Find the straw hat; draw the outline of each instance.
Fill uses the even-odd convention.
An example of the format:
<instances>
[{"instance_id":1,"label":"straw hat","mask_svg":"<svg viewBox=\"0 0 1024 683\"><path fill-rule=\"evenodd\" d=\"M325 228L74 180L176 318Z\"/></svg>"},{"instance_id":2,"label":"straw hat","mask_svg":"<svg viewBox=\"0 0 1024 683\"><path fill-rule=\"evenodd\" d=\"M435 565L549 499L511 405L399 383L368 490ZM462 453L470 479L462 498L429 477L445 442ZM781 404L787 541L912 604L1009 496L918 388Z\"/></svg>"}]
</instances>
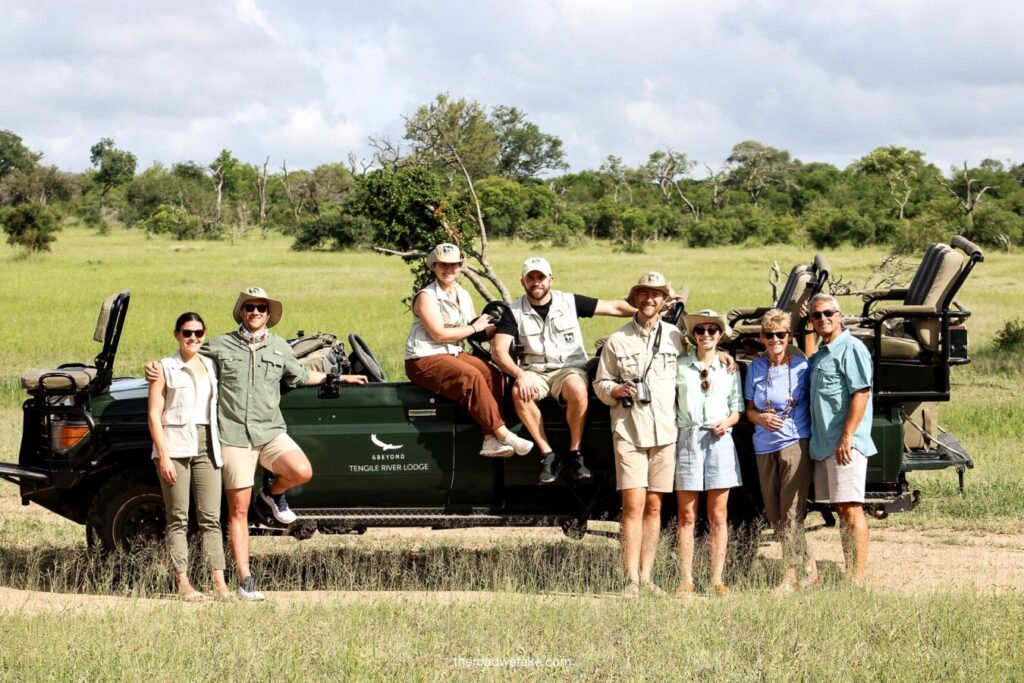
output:
<instances>
[{"instance_id":1,"label":"straw hat","mask_svg":"<svg viewBox=\"0 0 1024 683\"><path fill-rule=\"evenodd\" d=\"M636 306L634 297L638 289L651 289L663 292L666 300L674 297L674 293L670 284L662 274L653 270L642 275L634 286L630 290L625 299L632 306Z\"/></svg>"},{"instance_id":2,"label":"straw hat","mask_svg":"<svg viewBox=\"0 0 1024 683\"><path fill-rule=\"evenodd\" d=\"M243 322L242 313L242 305L247 301L255 299L260 299L265 300L268 304L268 318L267 327L270 328L275 326L281 319L283 312L283 305L281 301L269 297L263 288L259 287L248 287L240 292L233 310L233 317L236 322L240 324Z\"/></svg>"},{"instance_id":3,"label":"straw hat","mask_svg":"<svg viewBox=\"0 0 1024 683\"><path fill-rule=\"evenodd\" d=\"M733 333L725 316L709 309L705 309L695 313L684 315L683 322L689 339L695 342L693 331L693 327L703 324L714 324L718 326L721 331L720 341L729 339Z\"/></svg>"}]
</instances>

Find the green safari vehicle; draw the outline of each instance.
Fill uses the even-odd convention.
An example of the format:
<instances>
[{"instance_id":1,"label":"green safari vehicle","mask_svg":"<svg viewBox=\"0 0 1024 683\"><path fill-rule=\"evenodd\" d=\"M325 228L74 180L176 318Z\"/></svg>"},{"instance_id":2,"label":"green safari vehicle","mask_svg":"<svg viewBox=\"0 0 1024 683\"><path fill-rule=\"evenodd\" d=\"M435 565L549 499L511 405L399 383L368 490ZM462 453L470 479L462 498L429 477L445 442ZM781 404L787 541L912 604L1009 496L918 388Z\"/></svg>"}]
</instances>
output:
<instances>
[{"instance_id":1,"label":"green safari vehicle","mask_svg":"<svg viewBox=\"0 0 1024 683\"><path fill-rule=\"evenodd\" d=\"M287 533L302 540L316 533L360 533L371 527L560 526L569 536L582 536L591 520L616 520L619 515L607 406L591 399L584 448L593 479L581 484L565 478L545 487L538 484L539 460L535 456L492 459L479 457L480 429L462 406L407 382L388 381L366 343L349 334L349 354L329 336L300 337L292 342L301 356L307 347L320 348L306 359L319 367L345 361L372 379L362 386L329 385L285 390L281 403L289 433L307 453L315 472L312 481L288 494L298 521L282 531L253 516L253 533ZM21 380L27 395L18 463L0 463L0 477L18 484L23 504L32 502L85 526L90 545L104 549L163 536L164 510L147 427L147 387L144 378L115 378L112 371L131 295L126 290L104 301L94 337L103 346L91 365L74 364L28 373ZM873 437L880 453L869 461L867 510L878 516L915 507L918 497L907 481L911 471L954 467L960 475L974 464L953 436L936 428L937 404L950 399L949 367L969 362L965 321L971 314L955 303L955 296L975 264L983 260L982 251L966 239L930 246L909 288L868 294L860 317L846 323L872 350L875 372ZM746 484L730 496L730 517L739 524L757 524L762 508L749 424L743 419L734 432ZM828 267L821 257L791 278L782 294L798 302L823 287ZM758 309L740 309L734 323L741 332L729 347L742 366L758 351L754 335L742 331L743 324L759 317ZM563 448L569 441L563 411L552 401L540 405L550 440ZM509 399L503 414L516 415Z\"/></svg>"}]
</instances>

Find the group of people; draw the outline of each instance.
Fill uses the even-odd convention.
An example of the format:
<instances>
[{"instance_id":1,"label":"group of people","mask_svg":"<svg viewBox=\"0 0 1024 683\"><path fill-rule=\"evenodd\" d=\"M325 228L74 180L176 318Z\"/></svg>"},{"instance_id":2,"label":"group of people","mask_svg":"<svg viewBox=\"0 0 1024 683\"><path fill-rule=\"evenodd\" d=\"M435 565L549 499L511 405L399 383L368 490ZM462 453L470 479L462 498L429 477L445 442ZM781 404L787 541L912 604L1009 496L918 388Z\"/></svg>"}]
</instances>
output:
<instances>
[{"instance_id":1,"label":"group of people","mask_svg":"<svg viewBox=\"0 0 1024 683\"><path fill-rule=\"evenodd\" d=\"M551 289L555 279L550 263L542 257L526 258L520 275L524 293L497 316L476 315L470 295L458 282L465 257L457 245L444 243L430 251L426 261L436 278L412 298L413 322L405 345L405 369L410 381L464 405L482 429L481 457L539 454L539 484L554 484L565 470L578 483L592 479L583 448L589 390L588 360L579 319L598 315L632 318L604 342L592 387L598 399L610 406L616 485L622 499L621 540L628 595L664 592L650 578L660 536L662 496L677 492L680 594L693 593L694 532L700 495L705 493L710 530L711 590L719 595L730 592L723 579L728 536L728 490L743 483L731 431L743 412L755 426L754 443L766 514L783 546L784 574L779 591L790 592L817 580L815 564L808 555L802 530L805 506L812 479L816 499L830 502L839 514L847 569L855 583L863 584L867 555L867 528L863 510L867 458L875 452L871 436L871 363L866 348L842 328L839 304L832 296L818 294L808 304L811 323L822 344L809 360L794 346L790 314L774 309L762 316L760 338L767 352L751 364L743 387L735 360L718 346L732 334L725 317L709 309L684 316L681 327L661 319L676 295L661 273L646 272L623 300L605 300ZM279 405L281 384L366 383L365 375L329 376L302 366L285 340L268 331L281 320L283 305L257 286L240 292L232 314L240 327L205 344L206 327L199 313L183 313L174 324L178 352L146 367L153 454L167 509L167 542L180 595L190 601L204 598L188 581L187 532L190 496L195 500L205 559L219 597L229 597L219 516L221 489L227 498L229 539L238 577L237 595L248 600L263 600L249 569L248 520L257 463L267 472L254 503L265 520L285 526L295 521L285 492L310 480L313 469L299 446L287 434ZM550 396L565 408L569 447L559 454L547 436L538 402ZM508 377L513 407L530 440L510 431L500 410ZM465 341L474 336L490 339L491 364L465 351Z\"/></svg>"},{"instance_id":2,"label":"group of people","mask_svg":"<svg viewBox=\"0 0 1024 683\"><path fill-rule=\"evenodd\" d=\"M662 496L675 490L678 506L678 551L681 594L693 593L694 534L700 495L704 493L710 530L711 590L719 595L730 592L723 579L728 537L728 490L743 484L738 456L731 432L743 413L753 425L757 468L767 516L783 548L783 578L777 590L790 593L818 581L816 563L808 554L802 526L812 480L816 500L831 503L839 514L844 557L851 580L862 586L866 569L868 532L863 510L868 458L876 452L871 436L871 359L866 347L844 330L838 300L822 293L808 301L809 320L822 345L810 359L795 345L791 313L772 308L761 319L760 339L767 352L750 364L743 387L735 360L718 346L733 335L726 317L708 309L683 317L682 328L661 318L676 297L668 280L658 272L645 272L623 300L603 300L552 289L556 277L547 259L526 258L520 276L524 292L497 318L476 314L469 293L457 283L465 257L455 244L439 244L426 258L437 279L413 297L414 322L406 345L406 370L411 381L464 405L481 426L484 438L480 454L489 457L524 456L536 448L540 458L539 484L553 484L566 466L577 482L592 478L582 448L588 401L587 355L579 319L602 315L632 318L604 342L592 387L596 396L610 407L616 486L622 497L621 539L627 594L664 593L651 578L660 533ZM564 407L570 436L567 452L557 453L546 434L538 402L550 396ZM510 432L500 411L506 376L512 383L512 406L533 442ZM491 364L466 352L463 342L479 334L491 338ZM518 359L509 353L515 343Z\"/></svg>"}]
</instances>

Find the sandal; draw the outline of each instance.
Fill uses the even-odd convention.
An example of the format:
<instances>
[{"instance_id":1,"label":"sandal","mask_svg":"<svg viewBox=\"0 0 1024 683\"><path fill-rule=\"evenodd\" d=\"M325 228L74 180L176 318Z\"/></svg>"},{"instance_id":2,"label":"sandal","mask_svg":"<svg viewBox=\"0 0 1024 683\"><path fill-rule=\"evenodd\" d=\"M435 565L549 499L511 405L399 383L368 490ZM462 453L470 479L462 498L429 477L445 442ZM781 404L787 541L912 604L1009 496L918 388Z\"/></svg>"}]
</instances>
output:
<instances>
[{"instance_id":1,"label":"sandal","mask_svg":"<svg viewBox=\"0 0 1024 683\"><path fill-rule=\"evenodd\" d=\"M204 596L202 592L192 589L194 590L184 593L180 594L181 599L186 602L201 602L204 600Z\"/></svg>"}]
</instances>

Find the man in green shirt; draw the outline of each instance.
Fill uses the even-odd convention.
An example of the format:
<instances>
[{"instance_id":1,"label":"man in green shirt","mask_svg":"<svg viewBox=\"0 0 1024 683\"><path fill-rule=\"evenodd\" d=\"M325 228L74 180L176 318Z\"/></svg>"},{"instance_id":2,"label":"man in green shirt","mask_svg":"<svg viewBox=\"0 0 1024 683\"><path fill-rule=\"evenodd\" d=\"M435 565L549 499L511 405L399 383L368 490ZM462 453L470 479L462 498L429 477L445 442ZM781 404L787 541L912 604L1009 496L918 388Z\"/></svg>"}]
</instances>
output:
<instances>
[{"instance_id":1,"label":"man in green shirt","mask_svg":"<svg viewBox=\"0 0 1024 683\"><path fill-rule=\"evenodd\" d=\"M228 533L239 578L239 595L248 600L263 600L263 594L257 590L249 568L248 516L257 463L269 473L257 498L257 504L264 517L271 518L281 525L291 524L297 518L288 506L285 491L310 481L313 469L303 451L288 435L280 407L280 389L282 380L291 386L318 385L329 378L324 373L308 370L300 364L286 340L268 331L281 320L283 303L269 297L261 287L250 287L239 293L232 315L239 326L237 330L214 338L200 351L215 361L219 382L218 410L219 438L224 464L222 477L228 508ZM346 375L339 378L343 383L364 384L368 379L362 375ZM147 365L147 379L155 380L158 367L153 373Z\"/></svg>"}]
</instances>

